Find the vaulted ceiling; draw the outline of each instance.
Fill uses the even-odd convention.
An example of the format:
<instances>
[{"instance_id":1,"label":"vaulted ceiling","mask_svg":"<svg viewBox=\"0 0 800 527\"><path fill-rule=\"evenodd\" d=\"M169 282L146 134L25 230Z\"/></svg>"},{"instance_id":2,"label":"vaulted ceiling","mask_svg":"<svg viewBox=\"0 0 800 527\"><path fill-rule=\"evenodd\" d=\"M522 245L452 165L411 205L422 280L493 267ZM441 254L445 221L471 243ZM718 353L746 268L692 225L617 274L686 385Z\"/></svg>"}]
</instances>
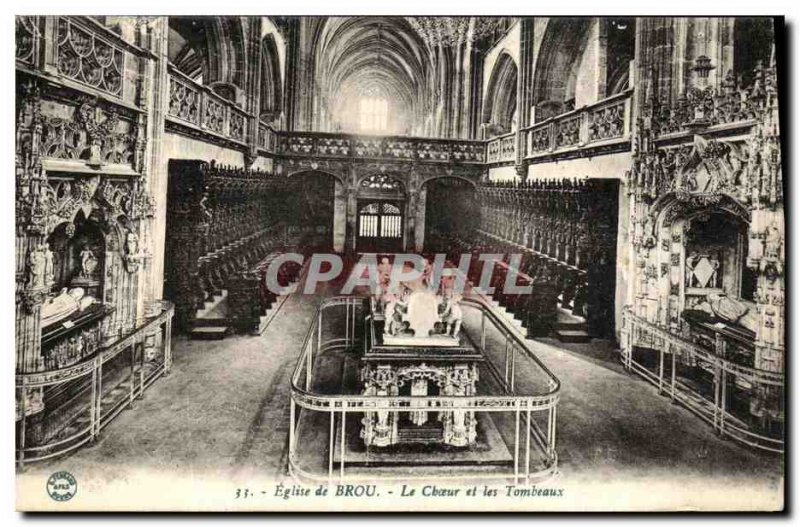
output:
<instances>
[{"instance_id":1,"label":"vaulted ceiling","mask_svg":"<svg viewBox=\"0 0 800 527\"><path fill-rule=\"evenodd\" d=\"M349 107L348 102L365 95L381 95L389 99L395 110L411 116L420 106L425 96L425 84L429 76L429 56L425 44L413 28L402 17L331 17L319 29L315 44L316 57L315 80L322 103L334 115Z\"/></svg>"}]
</instances>

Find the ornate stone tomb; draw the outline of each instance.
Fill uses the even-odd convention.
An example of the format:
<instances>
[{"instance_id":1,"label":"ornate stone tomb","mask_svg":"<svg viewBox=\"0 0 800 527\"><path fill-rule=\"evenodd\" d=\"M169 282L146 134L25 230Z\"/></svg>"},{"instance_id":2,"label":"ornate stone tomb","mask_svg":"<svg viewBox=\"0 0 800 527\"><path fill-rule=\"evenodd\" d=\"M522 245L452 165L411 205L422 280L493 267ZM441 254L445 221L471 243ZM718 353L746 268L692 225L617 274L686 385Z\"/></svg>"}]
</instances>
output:
<instances>
[{"instance_id":1,"label":"ornate stone tomb","mask_svg":"<svg viewBox=\"0 0 800 527\"><path fill-rule=\"evenodd\" d=\"M373 304L373 316L368 317L366 346L361 365L362 391L363 395L424 397L435 396L475 396L479 372L478 365L484 358L448 320L453 317L452 312L458 309L457 303L438 300L435 294L417 290L397 302L404 305L400 321L412 321L407 327L414 327L405 335L387 333L383 327L392 322L392 310L401 311L390 303L384 307L385 318L380 316L380 309ZM413 402L409 411L387 411L366 412L362 422L361 436L367 446L385 447L400 443L437 443L460 447L472 446L476 440L476 419L474 412L465 410L442 410L434 412L414 409ZM425 406L421 398L419 407Z\"/></svg>"}]
</instances>

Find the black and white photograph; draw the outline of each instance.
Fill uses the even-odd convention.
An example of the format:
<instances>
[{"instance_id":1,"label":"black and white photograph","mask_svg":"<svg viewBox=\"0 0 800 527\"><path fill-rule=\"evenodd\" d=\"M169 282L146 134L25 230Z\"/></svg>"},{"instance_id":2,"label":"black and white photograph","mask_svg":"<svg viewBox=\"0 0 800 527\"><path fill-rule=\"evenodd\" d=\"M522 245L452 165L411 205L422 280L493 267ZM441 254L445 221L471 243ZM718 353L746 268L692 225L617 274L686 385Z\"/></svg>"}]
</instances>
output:
<instances>
[{"instance_id":1,"label":"black and white photograph","mask_svg":"<svg viewBox=\"0 0 800 527\"><path fill-rule=\"evenodd\" d=\"M129 2L126 15L15 14L14 145L14 334L14 483L16 510L30 512L264 511L533 512L778 512L786 509L788 402L787 235L784 174L788 60L784 16L545 15L471 15L446 4L438 14L270 14L270 3L250 7L267 14L146 15Z\"/></svg>"}]
</instances>

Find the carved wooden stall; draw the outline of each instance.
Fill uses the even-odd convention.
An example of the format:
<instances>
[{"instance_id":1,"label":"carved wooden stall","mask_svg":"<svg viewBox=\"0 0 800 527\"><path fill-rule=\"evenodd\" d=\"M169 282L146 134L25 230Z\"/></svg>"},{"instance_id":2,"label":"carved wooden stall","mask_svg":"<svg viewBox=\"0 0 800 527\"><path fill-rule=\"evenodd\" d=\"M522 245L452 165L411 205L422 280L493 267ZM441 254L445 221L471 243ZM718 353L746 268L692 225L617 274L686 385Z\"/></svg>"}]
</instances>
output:
<instances>
[{"instance_id":1,"label":"carved wooden stall","mask_svg":"<svg viewBox=\"0 0 800 527\"><path fill-rule=\"evenodd\" d=\"M511 183L488 183L478 188L478 198L481 204L481 223L479 243L486 247L484 251L507 255L522 254L521 271L538 282L551 285L561 308L587 320L589 335L608 338L614 335L614 269L616 258L617 190L618 182L611 180L570 180L566 179ZM503 304L519 308L526 300L502 295L497 298ZM550 329L537 324L534 334L545 335ZM551 314L545 319L553 320Z\"/></svg>"},{"instance_id":2,"label":"carved wooden stall","mask_svg":"<svg viewBox=\"0 0 800 527\"><path fill-rule=\"evenodd\" d=\"M477 205L475 186L474 182L452 177L442 177L427 181L425 185L426 195L425 206L425 234L426 240L437 235L442 236L458 233L471 233L478 225L479 218L475 213Z\"/></svg>"},{"instance_id":3,"label":"carved wooden stall","mask_svg":"<svg viewBox=\"0 0 800 527\"><path fill-rule=\"evenodd\" d=\"M198 320L197 313L232 290L235 298L228 302L229 312L225 323L241 329L252 328L252 316L263 316L276 297L253 281L253 277L262 276L267 257L273 253L286 251L290 247L286 229L287 219L292 215L288 198L296 188L291 182L263 171L220 166L213 162L173 160L170 164L167 226L165 296L174 300L179 328L188 332ZM284 271L296 274L297 269L287 267Z\"/></svg>"},{"instance_id":4,"label":"carved wooden stall","mask_svg":"<svg viewBox=\"0 0 800 527\"><path fill-rule=\"evenodd\" d=\"M631 197L631 249L632 275L638 278L630 284L623 352L625 365L662 386L668 385L672 395L712 423L717 430L748 444L779 451L783 449L784 291L784 220L775 69L758 65L749 77L752 81L744 86L730 71L717 89L704 85L701 75L674 104L660 104L655 97L645 100L644 115L628 186ZM700 57L694 70L707 72L711 67L705 57Z\"/></svg>"},{"instance_id":5,"label":"carved wooden stall","mask_svg":"<svg viewBox=\"0 0 800 527\"><path fill-rule=\"evenodd\" d=\"M110 420L139 397L150 383L169 370L172 305L151 298L148 285L152 221L154 213L148 161L150 85L152 78L153 45L163 26L142 20L130 26L132 38L128 41L91 19L82 17L18 17L16 21L17 95L16 120L16 431L18 464L52 458L92 440Z\"/></svg>"}]
</instances>

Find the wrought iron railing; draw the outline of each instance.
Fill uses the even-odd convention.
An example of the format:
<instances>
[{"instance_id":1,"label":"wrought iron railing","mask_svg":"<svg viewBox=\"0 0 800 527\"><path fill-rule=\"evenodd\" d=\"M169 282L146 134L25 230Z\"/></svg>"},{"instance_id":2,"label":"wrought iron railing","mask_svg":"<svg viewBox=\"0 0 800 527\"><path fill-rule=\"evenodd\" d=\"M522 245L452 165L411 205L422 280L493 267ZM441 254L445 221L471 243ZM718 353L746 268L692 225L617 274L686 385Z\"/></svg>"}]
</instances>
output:
<instances>
[{"instance_id":1,"label":"wrought iron railing","mask_svg":"<svg viewBox=\"0 0 800 527\"><path fill-rule=\"evenodd\" d=\"M16 463L21 470L25 464L51 459L71 452L96 439L98 435L123 409L130 407L156 379L168 373L172 365L171 334L173 307L171 303L162 300L160 313L149 319L141 326L87 360L66 368L38 373L16 375L17 413ZM33 399L41 403L37 408L27 407Z\"/></svg>"},{"instance_id":2,"label":"wrought iron railing","mask_svg":"<svg viewBox=\"0 0 800 527\"><path fill-rule=\"evenodd\" d=\"M337 393L321 393L313 390L318 358L326 353L345 351L351 355L367 342L358 335L366 315L363 298L349 296L326 299L321 304L307 333L291 382L289 445L289 470L294 476L310 480L331 481L358 480L365 477L357 471L347 472L346 428L348 419L358 419L363 412L454 411L462 410L508 417L504 442L514 457L509 467L498 466L495 471L487 472L486 467L479 473L452 473L443 477L505 479L539 481L552 476L557 469L556 436L556 412L560 394L560 382L537 357L522 337L508 326L484 301L476 297L463 298L461 304L465 311L465 323L463 331L485 358L484 378L488 375L487 384L494 383L497 393L468 396L373 396ZM307 429L299 423L314 418L319 427L327 428L327 456L320 455L316 464L308 459L297 445L304 445ZM366 479L416 479L406 474L400 476L370 474ZM524 377L517 374L522 365L522 361L526 362L527 373ZM477 327L469 323L470 317L478 317ZM488 323L494 330L488 336ZM318 445L314 447L314 454L319 454ZM421 473L415 477L430 477Z\"/></svg>"},{"instance_id":3,"label":"wrought iron railing","mask_svg":"<svg viewBox=\"0 0 800 527\"><path fill-rule=\"evenodd\" d=\"M627 369L635 372L657 387L659 391L687 408L711 425L719 434L755 448L780 453L784 451L783 430L768 430L753 421L751 400L758 396L771 401L762 411L770 412L783 423L784 374L742 366L715 354L694 343L649 322L626 309L623 316L622 347L621 360ZM737 405L735 395L737 389L746 393L746 405ZM691 376L688 371L699 372L699 382L697 374Z\"/></svg>"},{"instance_id":4,"label":"wrought iron railing","mask_svg":"<svg viewBox=\"0 0 800 527\"><path fill-rule=\"evenodd\" d=\"M631 90L627 90L596 103L553 117L529 127L523 129L525 153L526 159L576 150L588 147L601 146L611 143L630 141Z\"/></svg>"}]
</instances>

